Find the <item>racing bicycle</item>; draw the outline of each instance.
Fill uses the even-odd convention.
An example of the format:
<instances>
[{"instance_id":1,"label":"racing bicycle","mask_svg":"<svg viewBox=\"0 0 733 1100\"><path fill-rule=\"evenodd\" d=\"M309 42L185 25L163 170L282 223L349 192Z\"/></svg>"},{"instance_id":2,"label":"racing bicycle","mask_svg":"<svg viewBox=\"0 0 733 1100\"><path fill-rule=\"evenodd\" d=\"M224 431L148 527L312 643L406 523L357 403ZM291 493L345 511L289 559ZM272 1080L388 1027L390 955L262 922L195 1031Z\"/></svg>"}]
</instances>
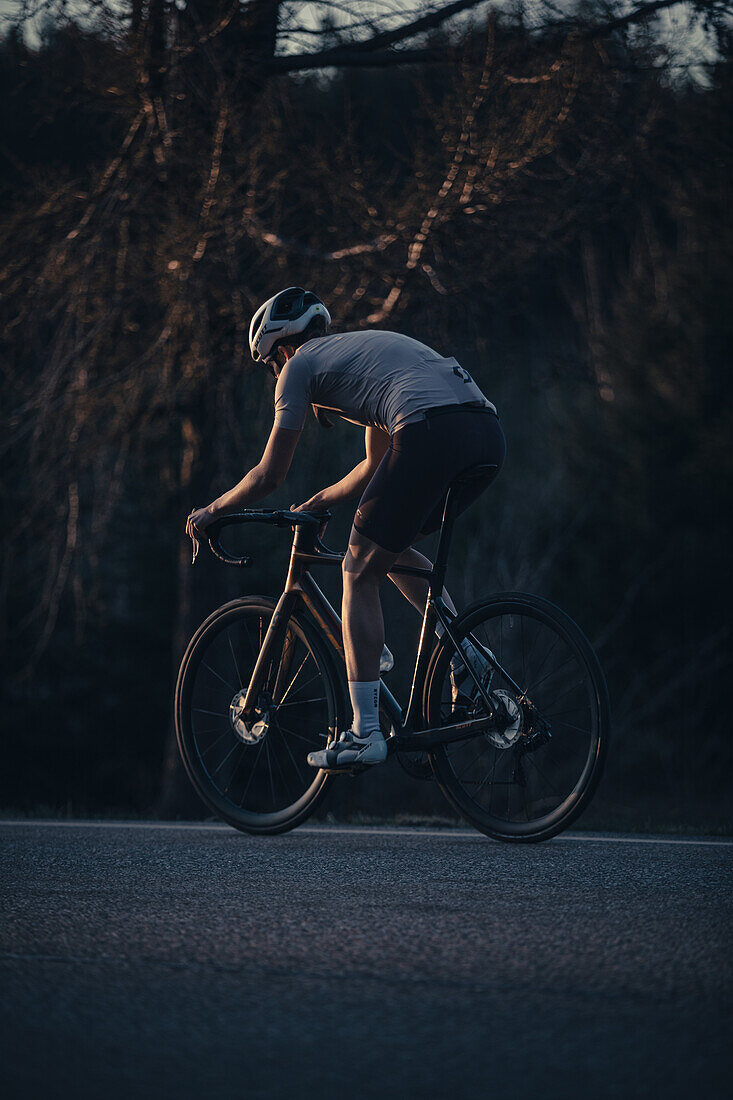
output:
<instances>
[{"instance_id":1,"label":"racing bicycle","mask_svg":"<svg viewBox=\"0 0 733 1100\"><path fill-rule=\"evenodd\" d=\"M486 466L472 468L453 483L446 494L435 562L430 569L395 566L391 573L422 576L429 586L408 702L404 710L382 679L380 719L389 750L416 779L434 779L452 808L478 831L504 842L534 842L548 839L569 826L587 806L599 782L608 745L610 718L605 676L590 643L572 619L545 598L509 591L486 597L454 616L442 598L450 544L462 488L488 472ZM222 605L203 622L190 641L180 667L175 694L175 726L180 753L192 785L213 813L239 830L253 834L281 833L302 824L323 800L336 775L307 765L308 752L334 742L350 722L340 618L312 576L314 566L340 567L345 555L328 549L323 540L330 513L248 510L218 519L204 531L209 548L222 562L239 568L251 565L250 555L234 555L221 541L225 529L248 524L267 524L293 531L292 548L284 591L278 600L263 595L244 596ZM481 660L462 660L468 642ZM456 658L465 685L456 693Z\"/></svg>"}]
</instances>

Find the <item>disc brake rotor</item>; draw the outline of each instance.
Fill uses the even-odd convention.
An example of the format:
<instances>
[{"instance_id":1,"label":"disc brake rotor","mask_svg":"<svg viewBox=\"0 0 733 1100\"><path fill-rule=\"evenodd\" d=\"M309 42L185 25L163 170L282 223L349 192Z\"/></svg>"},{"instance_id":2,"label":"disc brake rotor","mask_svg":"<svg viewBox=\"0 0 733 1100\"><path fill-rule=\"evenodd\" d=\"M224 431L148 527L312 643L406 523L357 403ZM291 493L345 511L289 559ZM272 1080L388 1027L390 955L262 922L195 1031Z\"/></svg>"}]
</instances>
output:
<instances>
[{"instance_id":1,"label":"disc brake rotor","mask_svg":"<svg viewBox=\"0 0 733 1100\"><path fill-rule=\"evenodd\" d=\"M493 696L502 702L509 716L510 722L503 731L493 730L485 732L485 737L497 748L506 749L515 744L521 733L522 723L522 711L520 706L509 692L503 689L499 689L492 692Z\"/></svg>"},{"instance_id":2,"label":"disc brake rotor","mask_svg":"<svg viewBox=\"0 0 733 1100\"><path fill-rule=\"evenodd\" d=\"M254 722L248 722L243 718L244 704L246 690L241 690L234 695L229 708L229 717L231 727L237 737L246 744L253 745L259 743L268 732L270 723L270 713L268 709L262 710L258 709L255 713L257 717Z\"/></svg>"}]
</instances>

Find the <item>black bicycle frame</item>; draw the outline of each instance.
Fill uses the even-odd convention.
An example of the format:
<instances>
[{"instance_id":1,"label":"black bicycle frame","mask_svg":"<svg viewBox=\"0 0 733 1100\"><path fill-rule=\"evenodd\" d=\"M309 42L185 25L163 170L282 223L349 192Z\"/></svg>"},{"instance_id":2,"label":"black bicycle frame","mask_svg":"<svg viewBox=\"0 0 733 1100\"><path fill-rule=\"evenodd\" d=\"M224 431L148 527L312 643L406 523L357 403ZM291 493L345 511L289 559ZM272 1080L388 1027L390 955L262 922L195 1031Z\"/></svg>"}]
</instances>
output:
<instances>
[{"instance_id":1,"label":"black bicycle frame","mask_svg":"<svg viewBox=\"0 0 733 1100\"><path fill-rule=\"evenodd\" d=\"M285 589L276 606L254 667L244 702L243 716L252 721L262 703L261 690L271 658L285 644L289 621L298 604L302 602L333 648L343 660L344 654L341 619L310 573L312 565L342 566L344 554L329 550L321 540L329 517L306 513L255 511L224 517L207 528L207 537L212 553L229 564L250 565L249 556L235 558L220 546L219 537L222 527L249 522L271 523L295 528ZM484 717L421 730L422 695L435 644L435 627L438 620L456 652L461 646L452 626L454 616L442 598L447 567L448 555L456 514L456 494L453 486L446 495L435 562L431 569L394 565L391 574L418 576L428 581L428 591L407 709L404 716L399 704L382 680L382 699L395 727L395 734L387 738L390 751L421 752L438 745L468 738L487 730L495 720L494 705L468 660L465 664L487 709ZM486 652L486 658L523 697L523 692L506 673L492 654ZM275 706L282 687L279 679L275 686Z\"/></svg>"}]
</instances>

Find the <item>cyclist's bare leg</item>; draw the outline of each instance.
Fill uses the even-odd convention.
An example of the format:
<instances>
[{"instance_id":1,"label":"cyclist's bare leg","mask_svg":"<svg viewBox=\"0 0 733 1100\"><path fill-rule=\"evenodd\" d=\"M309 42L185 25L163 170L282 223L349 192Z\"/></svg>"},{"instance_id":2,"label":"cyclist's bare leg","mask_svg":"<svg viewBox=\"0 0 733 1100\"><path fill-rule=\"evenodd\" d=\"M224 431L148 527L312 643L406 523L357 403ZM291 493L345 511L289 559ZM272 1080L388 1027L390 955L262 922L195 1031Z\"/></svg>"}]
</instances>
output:
<instances>
[{"instance_id":1,"label":"cyclist's bare leg","mask_svg":"<svg viewBox=\"0 0 733 1100\"><path fill-rule=\"evenodd\" d=\"M343 634L347 675L349 682L366 682L378 680L380 659L384 644L384 625L379 590L382 582L388 574L398 555L381 547L353 529L343 567L343 601L342 606Z\"/></svg>"},{"instance_id":2,"label":"cyclist's bare leg","mask_svg":"<svg viewBox=\"0 0 733 1100\"><path fill-rule=\"evenodd\" d=\"M427 580L414 576L394 574L389 573L389 578L402 594L418 611L422 615L424 611L429 587ZM416 568L430 569L432 565L431 561L412 546L402 553L397 559L395 564ZM455 614L456 608L447 590L444 587L442 595L445 602L449 609Z\"/></svg>"}]
</instances>

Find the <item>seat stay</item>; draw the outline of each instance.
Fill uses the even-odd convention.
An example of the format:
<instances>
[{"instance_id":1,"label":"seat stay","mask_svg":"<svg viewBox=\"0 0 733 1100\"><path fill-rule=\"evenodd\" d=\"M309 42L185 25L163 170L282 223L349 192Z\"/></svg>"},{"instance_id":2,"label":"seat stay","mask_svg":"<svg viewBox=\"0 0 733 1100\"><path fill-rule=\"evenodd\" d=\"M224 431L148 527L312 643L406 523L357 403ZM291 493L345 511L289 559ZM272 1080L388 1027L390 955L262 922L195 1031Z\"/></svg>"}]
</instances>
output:
<instances>
[{"instance_id":1,"label":"seat stay","mask_svg":"<svg viewBox=\"0 0 733 1100\"><path fill-rule=\"evenodd\" d=\"M520 702L529 701L526 691L518 685L487 647L474 635L470 633L467 638L474 646L483 655L485 660L493 667L494 671L499 673L512 689L518 695Z\"/></svg>"},{"instance_id":2,"label":"seat stay","mask_svg":"<svg viewBox=\"0 0 733 1100\"><path fill-rule=\"evenodd\" d=\"M488 715L492 720L494 717L494 707L479 678L471 666L470 662L464 658L463 663L473 682L484 704L488 710ZM436 607L437 612L445 633L452 644L456 653L461 652L461 646L450 622L445 614ZM490 663L503 674L504 671L494 659Z\"/></svg>"}]
</instances>

